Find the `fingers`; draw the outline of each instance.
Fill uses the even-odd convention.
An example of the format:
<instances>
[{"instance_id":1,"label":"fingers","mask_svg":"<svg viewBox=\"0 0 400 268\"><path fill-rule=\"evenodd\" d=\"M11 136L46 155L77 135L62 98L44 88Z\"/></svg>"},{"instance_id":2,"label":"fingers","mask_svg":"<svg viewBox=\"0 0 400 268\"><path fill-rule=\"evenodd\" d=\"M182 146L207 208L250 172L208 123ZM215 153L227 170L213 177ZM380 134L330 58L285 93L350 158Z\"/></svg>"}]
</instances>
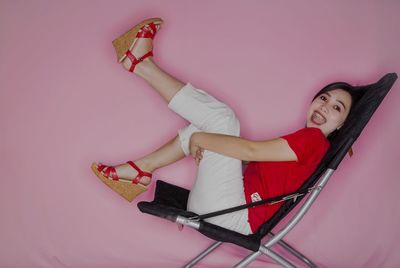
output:
<instances>
[{"instance_id":1,"label":"fingers","mask_svg":"<svg viewBox=\"0 0 400 268\"><path fill-rule=\"evenodd\" d=\"M193 157L198 166L203 157L204 149L200 147L196 144L191 141L193 140L190 140L190 142L189 147L191 156Z\"/></svg>"},{"instance_id":2,"label":"fingers","mask_svg":"<svg viewBox=\"0 0 400 268\"><path fill-rule=\"evenodd\" d=\"M199 158L201 161L203 154L203 150L200 148L199 148L196 153L196 158Z\"/></svg>"},{"instance_id":3,"label":"fingers","mask_svg":"<svg viewBox=\"0 0 400 268\"><path fill-rule=\"evenodd\" d=\"M192 147L191 149L190 147L190 152L191 156L195 159L197 155L197 149L198 151L197 147Z\"/></svg>"},{"instance_id":4,"label":"fingers","mask_svg":"<svg viewBox=\"0 0 400 268\"><path fill-rule=\"evenodd\" d=\"M204 149L203 149L199 147L196 151L194 158L196 162L196 163L198 166L203 157Z\"/></svg>"}]
</instances>

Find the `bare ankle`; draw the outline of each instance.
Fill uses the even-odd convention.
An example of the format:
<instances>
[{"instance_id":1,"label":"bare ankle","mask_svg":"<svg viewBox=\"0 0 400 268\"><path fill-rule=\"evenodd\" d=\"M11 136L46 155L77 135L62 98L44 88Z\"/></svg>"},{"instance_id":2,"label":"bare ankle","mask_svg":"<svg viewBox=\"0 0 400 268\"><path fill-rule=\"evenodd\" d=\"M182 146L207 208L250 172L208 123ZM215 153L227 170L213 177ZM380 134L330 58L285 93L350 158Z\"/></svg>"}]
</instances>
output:
<instances>
[{"instance_id":1,"label":"bare ankle","mask_svg":"<svg viewBox=\"0 0 400 268\"><path fill-rule=\"evenodd\" d=\"M150 58L145 60L144 61L137 65L134 71L134 73L141 77L141 78L146 79L151 74L154 69L154 68L156 65L153 60L154 59Z\"/></svg>"},{"instance_id":2,"label":"bare ankle","mask_svg":"<svg viewBox=\"0 0 400 268\"><path fill-rule=\"evenodd\" d=\"M139 168L143 171L145 171L151 173L157 169L150 161L145 158L144 158L134 161Z\"/></svg>"}]
</instances>

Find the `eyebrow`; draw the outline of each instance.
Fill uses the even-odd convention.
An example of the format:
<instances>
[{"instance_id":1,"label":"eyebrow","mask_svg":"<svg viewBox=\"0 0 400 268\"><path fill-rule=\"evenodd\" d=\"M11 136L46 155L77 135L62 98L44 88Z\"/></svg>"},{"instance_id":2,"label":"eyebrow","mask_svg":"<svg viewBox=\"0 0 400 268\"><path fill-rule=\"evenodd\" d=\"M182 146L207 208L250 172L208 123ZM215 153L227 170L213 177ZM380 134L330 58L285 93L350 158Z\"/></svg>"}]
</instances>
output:
<instances>
[{"instance_id":1,"label":"eyebrow","mask_svg":"<svg viewBox=\"0 0 400 268\"><path fill-rule=\"evenodd\" d=\"M346 110L346 106L344 104L341 100L336 99L336 101L337 101L341 104L342 104L345 110ZM325 92L325 94L326 94L330 97L332 97L330 93L329 95L329 92Z\"/></svg>"}]
</instances>

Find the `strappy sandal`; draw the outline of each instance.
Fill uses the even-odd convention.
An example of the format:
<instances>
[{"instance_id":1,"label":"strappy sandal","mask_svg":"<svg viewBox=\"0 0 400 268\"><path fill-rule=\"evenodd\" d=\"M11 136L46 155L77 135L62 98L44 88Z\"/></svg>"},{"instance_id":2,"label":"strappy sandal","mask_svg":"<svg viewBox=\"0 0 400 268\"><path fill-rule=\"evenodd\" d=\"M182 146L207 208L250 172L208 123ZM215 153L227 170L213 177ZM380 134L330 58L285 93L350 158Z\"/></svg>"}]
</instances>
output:
<instances>
[{"instance_id":1,"label":"strappy sandal","mask_svg":"<svg viewBox=\"0 0 400 268\"><path fill-rule=\"evenodd\" d=\"M138 167L131 161L126 162L133 167L138 173L136 177L132 181L128 180L120 179L117 175L115 168L112 166L108 166L100 164L99 166L95 163L92 164L91 168L98 178L104 183L124 198L130 202L132 202L137 196L146 191L147 191L147 187L141 184L140 185L140 180L143 176L152 177L151 173L143 171ZM104 176L102 172L104 172L106 176Z\"/></svg>"},{"instance_id":2,"label":"strappy sandal","mask_svg":"<svg viewBox=\"0 0 400 268\"><path fill-rule=\"evenodd\" d=\"M161 25L163 21L159 18L152 18L143 21L135 26L125 33L119 37L112 41L112 43L116 51L117 57L119 63L123 61L127 57L132 61L132 65L129 71L133 72L135 65L142 61L148 57L153 56L152 50L144 55L138 59L130 52L136 42L139 38L149 38L154 39L155 34L158 30L156 25Z\"/></svg>"}]
</instances>

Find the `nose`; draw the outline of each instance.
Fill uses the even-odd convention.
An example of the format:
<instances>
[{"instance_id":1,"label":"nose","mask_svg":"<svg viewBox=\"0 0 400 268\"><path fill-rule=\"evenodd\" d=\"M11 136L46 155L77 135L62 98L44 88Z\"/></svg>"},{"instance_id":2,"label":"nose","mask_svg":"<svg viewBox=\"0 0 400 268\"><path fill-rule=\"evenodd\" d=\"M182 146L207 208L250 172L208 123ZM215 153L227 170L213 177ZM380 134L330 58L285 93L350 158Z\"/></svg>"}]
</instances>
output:
<instances>
[{"instance_id":1,"label":"nose","mask_svg":"<svg viewBox=\"0 0 400 268\"><path fill-rule=\"evenodd\" d=\"M328 109L327 109L326 105L322 105L321 107L321 111L325 113L327 113Z\"/></svg>"}]
</instances>

